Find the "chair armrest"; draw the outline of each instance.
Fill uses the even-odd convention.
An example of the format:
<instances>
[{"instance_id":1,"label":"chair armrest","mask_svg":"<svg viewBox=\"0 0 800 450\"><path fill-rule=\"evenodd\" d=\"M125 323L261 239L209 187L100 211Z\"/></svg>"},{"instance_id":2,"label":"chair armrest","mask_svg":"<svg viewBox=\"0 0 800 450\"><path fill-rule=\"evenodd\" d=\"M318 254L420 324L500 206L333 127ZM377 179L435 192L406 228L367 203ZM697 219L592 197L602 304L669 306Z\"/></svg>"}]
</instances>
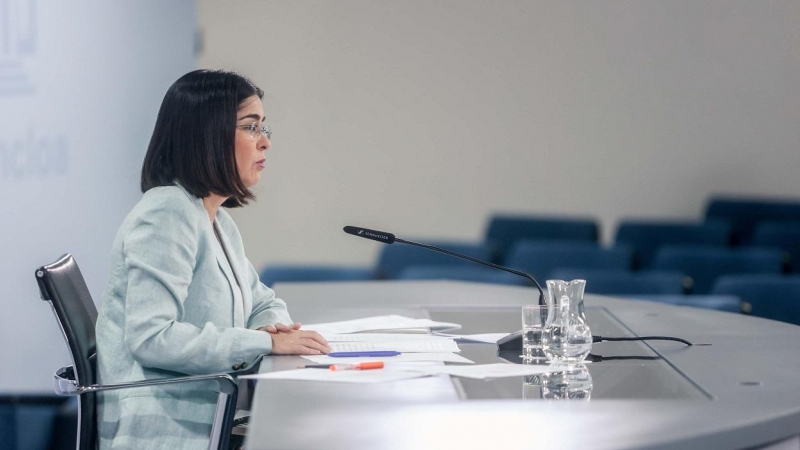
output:
<instances>
[{"instance_id":1,"label":"chair armrest","mask_svg":"<svg viewBox=\"0 0 800 450\"><path fill-rule=\"evenodd\" d=\"M235 378L239 376L245 375L249 375L257 372L259 368L261 362L266 355L264 354L260 354L250 362L243 363L238 370L227 373Z\"/></svg>"},{"instance_id":2,"label":"chair armrest","mask_svg":"<svg viewBox=\"0 0 800 450\"><path fill-rule=\"evenodd\" d=\"M54 389L57 394L63 396L72 396L104 391L142 387L184 383L203 381L216 381L219 387L220 392L229 395L234 395L237 391L238 387L236 382L232 376L224 373L218 374L189 376L146 380L107 385L97 385L81 386L75 381L73 366L69 366L59 369L54 375Z\"/></svg>"}]
</instances>

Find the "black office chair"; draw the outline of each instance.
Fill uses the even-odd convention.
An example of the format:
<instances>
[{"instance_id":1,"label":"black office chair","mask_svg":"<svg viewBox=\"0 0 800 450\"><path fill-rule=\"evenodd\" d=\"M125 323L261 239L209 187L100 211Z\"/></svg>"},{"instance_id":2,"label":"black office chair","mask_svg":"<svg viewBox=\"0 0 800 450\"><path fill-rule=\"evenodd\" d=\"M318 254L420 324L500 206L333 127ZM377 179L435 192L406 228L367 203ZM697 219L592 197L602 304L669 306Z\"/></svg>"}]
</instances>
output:
<instances>
[{"instance_id":1,"label":"black office chair","mask_svg":"<svg viewBox=\"0 0 800 450\"><path fill-rule=\"evenodd\" d=\"M219 374L168 378L107 385L96 385L96 352L95 325L97 318L97 311L79 268L71 254L66 254L55 262L37 269L35 273L42 299L50 303L70 350L73 365L59 369L54 376L54 387L57 394L64 396L79 396L78 450L93 450L97 448L97 437L95 393L110 390L213 380L217 382L219 393L215 418L210 434L209 449L227 450L235 411L238 389L236 381L228 374Z\"/></svg>"}]
</instances>

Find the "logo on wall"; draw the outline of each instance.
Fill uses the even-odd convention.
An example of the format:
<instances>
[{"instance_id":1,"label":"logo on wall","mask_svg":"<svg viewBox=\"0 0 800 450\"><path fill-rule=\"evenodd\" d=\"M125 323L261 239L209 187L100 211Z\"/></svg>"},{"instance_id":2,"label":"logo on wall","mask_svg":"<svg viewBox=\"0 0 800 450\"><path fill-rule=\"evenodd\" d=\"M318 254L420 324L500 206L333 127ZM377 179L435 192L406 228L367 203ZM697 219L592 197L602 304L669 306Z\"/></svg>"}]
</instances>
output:
<instances>
[{"instance_id":1,"label":"logo on wall","mask_svg":"<svg viewBox=\"0 0 800 450\"><path fill-rule=\"evenodd\" d=\"M37 25L36 4L35 0L0 0L0 96L21 95L27 95L35 93L35 88L29 72L24 64L35 55L37 46Z\"/></svg>"}]
</instances>

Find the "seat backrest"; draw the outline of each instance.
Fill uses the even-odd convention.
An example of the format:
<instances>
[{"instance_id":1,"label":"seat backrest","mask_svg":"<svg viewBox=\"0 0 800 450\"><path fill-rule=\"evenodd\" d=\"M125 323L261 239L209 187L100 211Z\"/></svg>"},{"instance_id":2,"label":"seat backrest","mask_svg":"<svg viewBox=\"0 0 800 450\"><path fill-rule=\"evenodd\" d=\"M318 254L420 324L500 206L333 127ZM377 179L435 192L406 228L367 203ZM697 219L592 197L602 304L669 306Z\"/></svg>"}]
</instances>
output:
<instances>
[{"instance_id":1,"label":"seat backrest","mask_svg":"<svg viewBox=\"0 0 800 450\"><path fill-rule=\"evenodd\" d=\"M417 266L410 266L405 269L399 274L398 279L405 280L444 280L467 281L482 283L504 284L515 285L527 285L534 286L526 278L510 273L491 268L476 265L470 266L461 266L419 265Z\"/></svg>"},{"instance_id":2,"label":"seat backrest","mask_svg":"<svg viewBox=\"0 0 800 450\"><path fill-rule=\"evenodd\" d=\"M759 222L768 221L800 221L800 202L796 201L770 199L723 197L710 198L705 215L706 219L723 219L732 223L735 243L745 245L750 243L755 225Z\"/></svg>"},{"instance_id":3,"label":"seat backrest","mask_svg":"<svg viewBox=\"0 0 800 450\"><path fill-rule=\"evenodd\" d=\"M773 247L782 249L787 253L785 262L793 273L800 273L800 221L798 222L763 222L756 224L753 234L751 243L753 246L766 247Z\"/></svg>"},{"instance_id":4,"label":"seat backrest","mask_svg":"<svg viewBox=\"0 0 800 450\"><path fill-rule=\"evenodd\" d=\"M385 245L381 250L377 266L378 276L382 278L397 279L402 271L408 267L422 265L430 266L434 265L443 266L475 266L476 263L470 262L459 258L414 246L402 244ZM491 249L488 245L457 242L435 242L429 244L450 251L481 260L489 260L491 256Z\"/></svg>"},{"instance_id":5,"label":"seat backrest","mask_svg":"<svg viewBox=\"0 0 800 450\"><path fill-rule=\"evenodd\" d=\"M691 277L693 281L693 293L704 295L709 293L716 278L724 275L739 274L780 274L783 266L783 253L780 249L764 248L738 248L734 249L696 246L665 246L658 251L654 264L654 269L661 270L673 270L682 272Z\"/></svg>"},{"instance_id":6,"label":"seat backrest","mask_svg":"<svg viewBox=\"0 0 800 450\"><path fill-rule=\"evenodd\" d=\"M72 357L76 380L81 387L96 383L96 350L95 327L97 316L97 310L77 264L70 254L65 254L55 262L37 269L35 274L42 299L50 302L68 345ZM78 430L79 449L94 449L96 432L95 411L95 394L85 394L80 396L79 431Z\"/></svg>"},{"instance_id":7,"label":"seat backrest","mask_svg":"<svg viewBox=\"0 0 800 450\"><path fill-rule=\"evenodd\" d=\"M736 313L741 312L742 303L739 297L734 295L647 295L637 294L630 297L630 299L652 301L676 305L694 307Z\"/></svg>"},{"instance_id":8,"label":"seat backrest","mask_svg":"<svg viewBox=\"0 0 800 450\"><path fill-rule=\"evenodd\" d=\"M498 259L501 263L506 262L511 249L516 242L522 240L564 240L598 242L599 228L595 219L585 218L578 218L510 215L495 215L490 220L485 236L485 242L496 247L499 253Z\"/></svg>"},{"instance_id":9,"label":"seat backrest","mask_svg":"<svg viewBox=\"0 0 800 450\"><path fill-rule=\"evenodd\" d=\"M506 266L531 274L541 282L552 277L553 270L563 268L586 269L607 269L630 270L633 256L632 248L625 246L617 246L610 248L604 248L595 243L570 241L519 241L514 246L506 262Z\"/></svg>"},{"instance_id":10,"label":"seat backrest","mask_svg":"<svg viewBox=\"0 0 800 450\"><path fill-rule=\"evenodd\" d=\"M552 278L565 280L580 279L586 280L586 288L585 292L594 294L611 295L681 295L686 293L690 287L691 279L680 272L668 271L649 271L633 272L625 270L590 269L557 269L551 273Z\"/></svg>"},{"instance_id":11,"label":"seat backrest","mask_svg":"<svg viewBox=\"0 0 800 450\"><path fill-rule=\"evenodd\" d=\"M745 311L757 316L792 323L800 325L800 275L748 275L746 276L726 276L718 278L711 292L717 295L735 295L742 299L748 309Z\"/></svg>"},{"instance_id":12,"label":"seat backrest","mask_svg":"<svg viewBox=\"0 0 800 450\"><path fill-rule=\"evenodd\" d=\"M731 240L732 228L730 223L722 221L711 221L703 223L689 223L642 221L627 220L620 223L616 233L615 242L630 245L634 250L636 257L636 268L646 269L651 268L655 254L659 248L665 245L686 244L692 244L712 246L728 246Z\"/></svg>"}]
</instances>

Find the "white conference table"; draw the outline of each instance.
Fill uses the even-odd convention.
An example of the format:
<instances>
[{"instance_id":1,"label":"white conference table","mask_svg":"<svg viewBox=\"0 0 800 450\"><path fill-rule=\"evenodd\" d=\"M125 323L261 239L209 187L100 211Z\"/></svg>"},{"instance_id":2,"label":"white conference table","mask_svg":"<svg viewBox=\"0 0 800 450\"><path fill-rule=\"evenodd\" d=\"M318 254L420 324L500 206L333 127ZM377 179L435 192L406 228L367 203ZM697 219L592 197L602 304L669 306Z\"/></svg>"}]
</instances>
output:
<instances>
[{"instance_id":1,"label":"white conference table","mask_svg":"<svg viewBox=\"0 0 800 450\"><path fill-rule=\"evenodd\" d=\"M273 380L258 382L254 393L247 449L424 449L631 448L676 449L743 448L800 448L800 327L744 315L648 302L587 295L585 301L589 323L595 335L663 335L680 337L702 345L688 347L669 341L595 343L592 352L606 359L588 365L594 384L591 400L523 400L523 377L487 381L441 376L370 385ZM407 282L288 283L276 286L277 295L288 302L293 319L306 323L336 321L385 314L398 314L464 324L463 333L518 331L521 305L535 302L538 293L530 288L461 282L423 281ZM459 344L463 355L479 363L515 360L489 344ZM292 369L309 362L297 356L266 356L259 369L263 372Z\"/></svg>"}]
</instances>

